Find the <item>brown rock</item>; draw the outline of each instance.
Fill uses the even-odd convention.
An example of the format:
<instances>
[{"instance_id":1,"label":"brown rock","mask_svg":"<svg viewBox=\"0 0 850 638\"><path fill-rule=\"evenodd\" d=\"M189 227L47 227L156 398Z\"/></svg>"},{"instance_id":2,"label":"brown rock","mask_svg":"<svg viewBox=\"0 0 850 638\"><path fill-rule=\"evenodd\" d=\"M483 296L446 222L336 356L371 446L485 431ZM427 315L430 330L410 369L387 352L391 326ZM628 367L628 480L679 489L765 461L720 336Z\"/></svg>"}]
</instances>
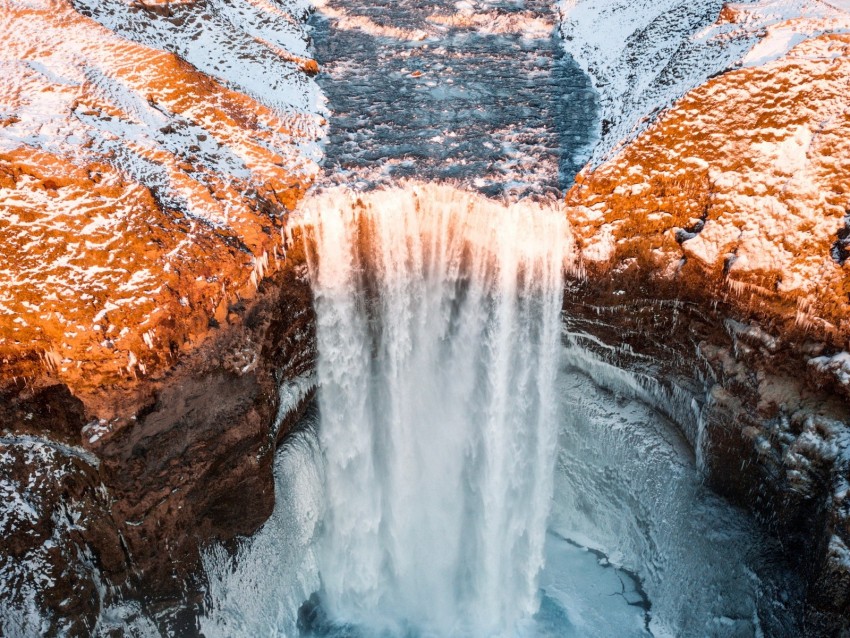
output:
<instances>
[{"instance_id":1,"label":"brown rock","mask_svg":"<svg viewBox=\"0 0 850 638\"><path fill-rule=\"evenodd\" d=\"M307 75L312 76L318 75L320 71L319 65L317 61L313 59L308 59L303 62L301 66L302 69Z\"/></svg>"},{"instance_id":2,"label":"brown rock","mask_svg":"<svg viewBox=\"0 0 850 638\"><path fill-rule=\"evenodd\" d=\"M0 159L0 379L0 462L10 466L10 499L28 493L41 500L34 514L0 539L0 560L24 571L7 598L24 607L30 592L32 608L48 612L55 629L85 636L98 612L97 578L150 606L196 589L201 547L254 532L273 506L272 454L293 418L275 430L279 383L311 369L315 349L310 293L298 244L288 247L283 237L288 215L308 187L315 167L298 148L315 134L311 117L272 109L202 73L177 56L121 38L61 1L2 5L4 79L0 86L0 104L28 116L3 119ZM173 19L176 8L149 4L150 20ZM51 99L44 124L26 109L41 99ZM57 526L53 519L79 509L79 526ZM26 575L27 556L39 556L39 568ZM29 438L36 436L45 458L31 452ZM40 571L54 578L50 583L34 581ZM61 131L46 142L38 131ZM224 174L221 165L230 162L235 174Z\"/></svg>"}]
</instances>

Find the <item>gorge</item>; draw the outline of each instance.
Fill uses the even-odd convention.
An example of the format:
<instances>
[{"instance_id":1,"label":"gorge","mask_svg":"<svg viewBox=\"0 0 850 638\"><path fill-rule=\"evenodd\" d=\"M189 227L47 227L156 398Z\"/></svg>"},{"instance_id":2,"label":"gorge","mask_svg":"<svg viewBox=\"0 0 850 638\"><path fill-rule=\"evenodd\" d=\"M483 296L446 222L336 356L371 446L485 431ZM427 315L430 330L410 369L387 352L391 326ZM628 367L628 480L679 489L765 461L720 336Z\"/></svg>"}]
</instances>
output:
<instances>
[{"instance_id":1,"label":"gorge","mask_svg":"<svg viewBox=\"0 0 850 638\"><path fill-rule=\"evenodd\" d=\"M778 546L748 517L702 487L695 459L682 433L642 401L628 398L639 379L605 364L581 344L588 334L566 332L561 321L563 274L574 272L570 236L561 208L523 202L507 206L448 186L409 183L405 187L359 193L334 188L305 202L302 222L313 235L309 259L317 316L319 405L280 453L281 488L275 517L232 558L220 550L205 560L213 585L209 609L200 622L204 635L417 636L528 635L532 636L789 635L799 631L800 589Z\"/></svg>"},{"instance_id":2,"label":"gorge","mask_svg":"<svg viewBox=\"0 0 850 638\"><path fill-rule=\"evenodd\" d=\"M0 635L143 636L834 636L850 632L850 452L845 255L850 185L846 85L850 63L850 9L841 2L676 2L329 0L159 2L15 0L1 6L9 78L0 92L0 233L6 247L0 267L0 494Z\"/></svg>"}]
</instances>

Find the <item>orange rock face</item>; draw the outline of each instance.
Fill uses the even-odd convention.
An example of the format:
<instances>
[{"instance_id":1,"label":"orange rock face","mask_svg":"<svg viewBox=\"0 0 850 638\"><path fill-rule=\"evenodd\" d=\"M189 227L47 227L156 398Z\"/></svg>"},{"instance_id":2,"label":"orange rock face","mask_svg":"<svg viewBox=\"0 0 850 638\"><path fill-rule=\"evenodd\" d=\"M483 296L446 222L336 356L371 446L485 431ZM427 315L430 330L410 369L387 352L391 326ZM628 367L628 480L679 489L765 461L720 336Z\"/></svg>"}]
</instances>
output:
<instances>
[{"instance_id":1,"label":"orange rock face","mask_svg":"<svg viewBox=\"0 0 850 638\"><path fill-rule=\"evenodd\" d=\"M844 262L846 231L850 209L850 36L833 34L808 40L777 61L724 74L686 95L619 155L596 170L582 174L567 198L570 219L586 266L591 271L618 275L641 270L656 279L704 297L728 300L739 309L786 331L826 339L842 347L850 331L850 282Z\"/></svg>"},{"instance_id":2,"label":"orange rock face","mask_svg":"<svg viewBox=\"0 0 850 638\"><path fill-rule=\"evenodd\" d=\"M203 546L252 533L270 514L274 501L272 463L276 442L293 425L279 412L279 385L310 370L313 355L311 297L296 251L284 256L283 230L287 216L315 175L315 145L322 127L308 75L318 72L297 37L306 16L285 13L284 4L256 3L242 30L223 31L228 20L203 3L71 3L67 0L11 0L0 4L0 427L9 479L24 490L39 475L59 486L46 489L38 516L21 524L18 536L0 539L0 554L24 566L8 605L24 608L28 590L38 592L46 625L22 627L18 633L56 632L68 622L91 630L105 601L93 597L95 577L78 564L82 554L93 556L98 577L136 598L178 595L198 567ZM98 495L62 546L82 549L45 555L43 529L51 529L54 515L91 494ZM73 490L64 489L58 465L45 465L36 453L17 463L21 451L42 446L74 461ZM19 555L44 555L50 570L63 574L58 588L45 589ZM216 50L197 45L193 64L167 50L200 34L218 37ZM108 22L142 24L149 31L120 35L80 12ZM288 52L275 37L283 22L296 51ZM183 37L174 21L201 23L204 27ZM275 85L261 92L264 69ZM296 413L306 399L284 409Z\"/></svg>"},{"instance_id":3,"label":"orange rock face","mask_svg":"<svg viewBox=\"0 0 850 638\"><path fill-rule=\"evenodd\" d=\"M136 395L140 381L162 374L180 355L197 347L215 326L226 322L231 304L252 298L262 277L280 266L282 217L299 199L316 168L296 147L315 138L315 124L305 115L276 111L198 71L178 57L126 40L78 13L63 0L0 4L0 63L5 77L0 85L0 309L0 385L0 391L63 383L101 419L128 416L145 397ZM316 65L297 60L310 74Z\"/></svg>"}]
</instances>

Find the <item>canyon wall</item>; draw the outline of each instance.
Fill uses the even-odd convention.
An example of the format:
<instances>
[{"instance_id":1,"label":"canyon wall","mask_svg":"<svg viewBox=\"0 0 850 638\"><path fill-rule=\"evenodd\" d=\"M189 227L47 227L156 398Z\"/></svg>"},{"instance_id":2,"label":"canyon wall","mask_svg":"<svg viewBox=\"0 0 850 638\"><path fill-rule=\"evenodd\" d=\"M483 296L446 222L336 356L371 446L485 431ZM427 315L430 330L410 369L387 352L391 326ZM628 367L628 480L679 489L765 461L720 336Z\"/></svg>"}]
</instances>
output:
<instances>
[{"instance_id":1,"label":"canyon wall","mask_svg":"<svg viewBox=\"0 0 850 638\"><path fill-rule=\"evenodd\" d=\"M306 400L315 349L310 292L299 241L285 242L286 219L315 176L323 118L321 97L310 76L318 70L309 57L304 3L75 3L49 0L0 4L4 78L0 88L0 332L0 462L5 505L0 518L0 565L6 590L0 623L10 635L61 632L85 636L94 629L103 606L126 595L145 600L153 617L164 602L196 591L200 547L215 540L226 542L255 531L271 513L274 502L272 464L276 444Z\"/></svg>"},{"instance_id":2,"label":"canyon wall","mask_svg":"<svg viewBox=\"0 0 850 638\"><path fill-rule=\"evenodd\" d=\"M145 612L173 629L184 619L161 616L177 596L199 606L198 551L213 540L228 543L257 529L272 511L272 453L311 392L315 345L312 300L298 238L287 242L287 218L316 176L324 106L311 76L318 71L304 26L308 5L301 0L271 4L260 0L169 2L31 0L0 3L5 79L0 88L0 469L0 575L14 585L3 621L10 630L88 634L97 624L102 608L123 597L144 600ZM785 543L808 587L806 625L809 635L838 635L850 616L850 485L848 285L844 264L850 251L849 52L848 15L836 4L801 2L561 3L566 47L591 75L602 100L600 144L565 202L584 274L567 285L567 331L594 356L636 375L635 393L681 424L712 487L758 516ZM592 39L600 22L619 25L623 38Z\"/></svg>"},{"instance_id":3,"label":"canyon wall","mask_svg":"<svg viewBox=\"0 0 850 638\"><path fill-rule=\"evenodd\" d=\"M568 297L566 315L579 340L603 360L633 372L640 381L634 390L684 428L711 487L754 513L782 542L806 586L804 625L808 636L835 635L847 630L850 607L850 505L847 499L850 466L848 318L847 225L850 214L850 112L846 94L850 79L850 36L840 31L809 37L766 63L756 47L745 58L760 61L712 78L665 109L624 147L596 167L587 167L567 197L568 214L586 273ZM720 21L746 20L746 6L724 7ZM800 20L784 27L803 34L816 32L819 24Z\"/></svg>"}]
</instances>

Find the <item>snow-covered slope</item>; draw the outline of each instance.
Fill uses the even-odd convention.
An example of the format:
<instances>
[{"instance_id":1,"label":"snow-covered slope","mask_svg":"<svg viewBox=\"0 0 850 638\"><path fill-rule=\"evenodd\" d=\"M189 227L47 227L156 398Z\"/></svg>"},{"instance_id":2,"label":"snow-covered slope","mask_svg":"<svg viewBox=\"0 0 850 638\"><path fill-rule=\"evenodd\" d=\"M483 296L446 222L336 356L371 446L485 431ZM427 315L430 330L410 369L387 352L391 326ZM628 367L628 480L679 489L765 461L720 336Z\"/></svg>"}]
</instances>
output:
<instances>
[{"instance_id":1,"label":"snow-covered slope","mask_svg":"<svg viewBox=\"0 0 850 638\"><path fill-rule=\"evenodd\" d=\"M760 308L792 330L796 328L841 342L850 331L847 309L846 226L850 208L850 92L850 34L832 34L805 41L779 59L758 67L747 67L719 76L687 94L614 158L583 177L567 198L573 230L581 236L585 263L608 264L623 270L639 264L684 288L695 283L705 293L733 299L746 311Z\"/></svg>"},{"instance_id":2,"label":"snow-covered slope","mask_svg":"<svg viewBox=\"0 0 850 638\"><path fill-rule=\"evenodd\" d=\"M20 376L36 379L44 376L97 391L105 382L132 381L171 361L177 352L226 316L228 304L251 295L262 275L277 264L283 212L292 207L316 172L322 126L322 98L311 77L317 65L307 58L306 0L243 0L236 2L127 3L119 1L9 0L0 3L0 241L0 355L3 383Z\"/></svg>"},{"instance_id":3,"label":"snow-covered slope","mask_svg":"<svg viewBox=\"0 0 850 638\"><path fill-rule=\"evenodd\" d=\"M83 15L90 16L117 34L142 45L174 53L201 72L252 98L265 105L283 112L314 113L320 108L322 100L318 87L300 71L309 57L309 42L303 26L311 6L309 0L206 0L202 2L166 2L158 10L145 3L128 2L124 0L70 0Z\"/></svg>"},{"instance_id":4,"label":"snow-covered slope","mask_svg":"<svg viewBox=\"0 0 850 638\"><path fill-rule=\"evenodd\" d=\"M590 163L594 166L610 157L638 134L675 100L716 74L741 65L759 65L779 57L804 39L824 33L850 31L850 17L845 3L835 2L829 4L815 0L762 0L738 3L725 3L721 0L561 0L562 30L566 49L589 74L600 95L602 135Z\"/></svg>"}]
</instances>

